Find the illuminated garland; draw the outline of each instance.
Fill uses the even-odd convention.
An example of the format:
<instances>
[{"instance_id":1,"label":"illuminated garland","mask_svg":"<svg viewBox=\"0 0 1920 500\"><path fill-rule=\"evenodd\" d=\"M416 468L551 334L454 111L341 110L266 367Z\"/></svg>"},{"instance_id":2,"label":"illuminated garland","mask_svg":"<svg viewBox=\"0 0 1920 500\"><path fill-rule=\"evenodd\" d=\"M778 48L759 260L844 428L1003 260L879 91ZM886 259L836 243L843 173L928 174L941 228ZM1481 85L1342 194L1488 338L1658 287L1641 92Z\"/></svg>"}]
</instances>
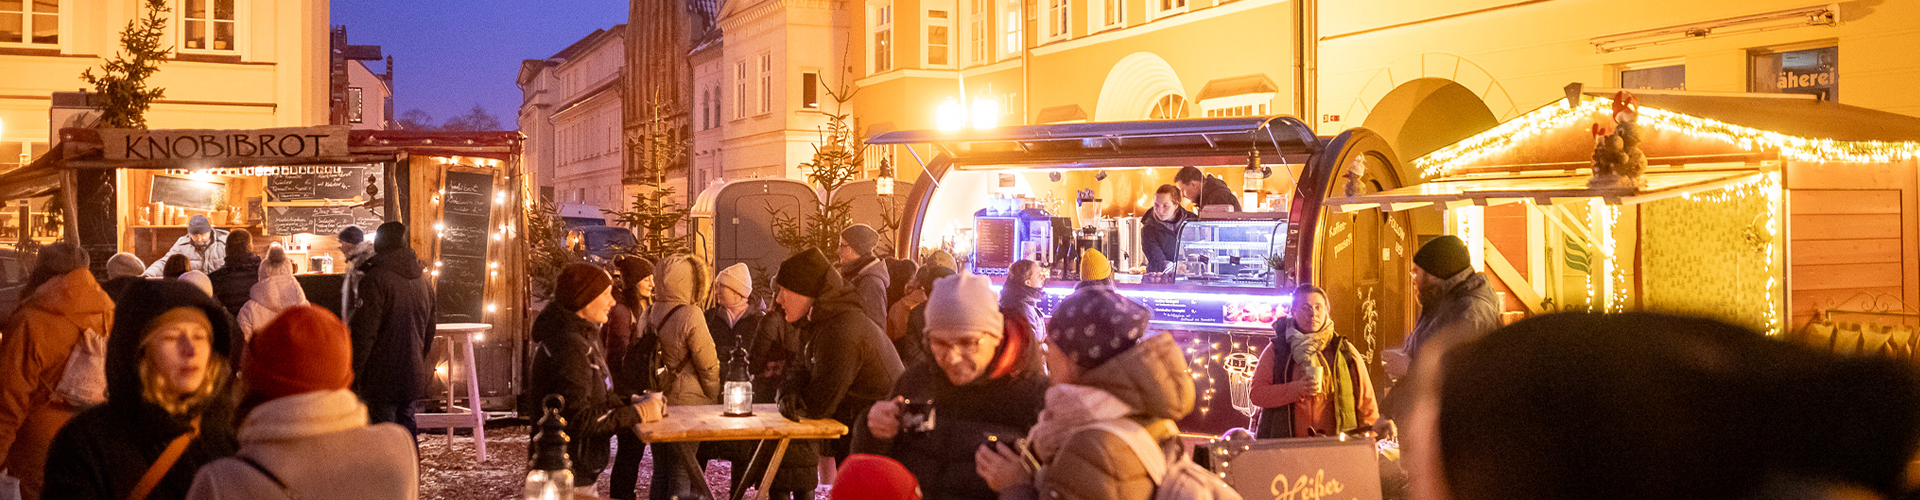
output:
<instances>
[{"instance_id":1,"label":"illuminated garland","mask_svg":"<svg viewBox=\"0 0 1920 500\"><path fill-rule=\"evenodd\" d=\"M1648 107L1640 107L1638 123L1649 127L1683 133L1696 138L1721 140L1750 152L1774 151L1787 159L1810 162L1843 162L1882 163L1920 158L1920 142L1844 141L1796 137ZM1499 125L1489 130L1414 160L1413 166L1430 179L1441 177L1545 133L1583 121L1611 114L1611 99L1595 97L1586 100L1576 107L1552 105Z\"/></svg>"},{"instance_id":2,"label":"illuminated garland","mask_svg":"<svg viewBox=\"0 0 1920 500\"><path fill-rule=\"evenodd\" d=\"M1763 272L1767 277L1762 293L1762 298L1767 306L1764 314L1766 334L1776 336L1782 333L1782 320L1778 305L1780 284L1775 272L1776 241L1779 236L1779 228L1782 191L1780 187L1778 172L1768 172L1760 178L1707 192L1682 194L1682 198L1688 201L1710 203L1727 203L1754 196L1765 196L1767 200L1767 220L1765 226L1767 238L1763 248Z\"/></svg>"}]
</instances>

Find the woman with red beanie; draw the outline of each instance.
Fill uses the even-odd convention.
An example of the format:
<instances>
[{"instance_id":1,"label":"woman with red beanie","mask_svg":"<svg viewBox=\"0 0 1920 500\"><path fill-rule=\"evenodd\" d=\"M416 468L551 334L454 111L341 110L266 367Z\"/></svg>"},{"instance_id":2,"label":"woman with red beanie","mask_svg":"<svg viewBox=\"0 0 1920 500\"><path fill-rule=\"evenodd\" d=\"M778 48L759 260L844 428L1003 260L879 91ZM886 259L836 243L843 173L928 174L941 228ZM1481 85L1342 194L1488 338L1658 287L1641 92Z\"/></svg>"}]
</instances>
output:
<instances>
[{"instance_id":1,"label":"woman with red beanie","mask_svg":"<svg viewBox=\"0 0 1920 500\"><path fill-rule=\"evenodd\" d=\"M349 390L353 379L351 344L346 326L324 309L310 305L293 306L254 335L246 348L247 362L240 373L246 389L241 403L245 415L237 433L241 448L235 456L214 461L198 470L188 499L300 498L305 499L415 499L418 491L417 460L411 435L403 426L391 423L369 425L367 407Z\"/></svg>"}]
</instances>

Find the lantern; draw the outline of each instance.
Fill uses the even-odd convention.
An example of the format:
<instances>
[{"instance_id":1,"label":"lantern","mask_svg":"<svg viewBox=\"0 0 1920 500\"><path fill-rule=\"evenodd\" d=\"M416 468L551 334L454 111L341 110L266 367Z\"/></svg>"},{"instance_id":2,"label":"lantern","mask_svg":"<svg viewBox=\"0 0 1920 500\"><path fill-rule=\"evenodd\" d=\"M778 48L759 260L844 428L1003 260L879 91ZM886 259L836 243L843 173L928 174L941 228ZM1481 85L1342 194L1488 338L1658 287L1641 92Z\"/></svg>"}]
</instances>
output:
<instances>
[{"instance_id":1,"label":"lantern","mask_svg":"<svg viewBox=\"0 0 1920 500\"><path fill-rule=\"evenodd\" d=\"M538 423L539 431L531 443L535 450L525 484L524 496L525 500L568 500L572 498L573 488L573 476L566 448L570 438L563 432L566 424L560 412L564 405L564 397L551 393L543 399L544 414Z\"/></svg>"},{"instance_id":2,"label":"lantern","mask_svg":"<svg viewBox=\"0 0 1920 500\"><path fill-rule=\"evenodd\" d=\"M753 399L752 376L748 361L748 353L743 345L734 349L724 369L724 382L722 394L724 409L723 415L740 417L753 415L752 410Z\"/></svg>"}]
</instances>

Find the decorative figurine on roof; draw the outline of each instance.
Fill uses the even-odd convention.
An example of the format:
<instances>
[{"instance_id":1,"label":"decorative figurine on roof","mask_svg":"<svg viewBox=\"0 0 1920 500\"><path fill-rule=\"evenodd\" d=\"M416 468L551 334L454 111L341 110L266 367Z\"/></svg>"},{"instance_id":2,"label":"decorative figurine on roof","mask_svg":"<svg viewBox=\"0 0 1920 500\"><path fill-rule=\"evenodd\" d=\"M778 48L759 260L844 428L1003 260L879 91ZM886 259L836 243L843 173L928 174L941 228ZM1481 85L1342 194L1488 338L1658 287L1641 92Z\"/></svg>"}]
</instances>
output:
<instances>
[{"instance_id":1,"label":"decorative figurine on roof","mask_svg":"<svg viewBox=\"0 0 1920 500\"><path fill-rule=\"evenodd\" d=\"M1637 99L1631 92L1621 91L1614 96L1612 107L1614 127L1595 122L1592 127L1595 140L1592 171L1593 175L1588 182L1589 187L1646 187L1646 182L1643 176L1647 162L1639 146L1641 140L1637 126Z\"/></svg>"}]
</instances>

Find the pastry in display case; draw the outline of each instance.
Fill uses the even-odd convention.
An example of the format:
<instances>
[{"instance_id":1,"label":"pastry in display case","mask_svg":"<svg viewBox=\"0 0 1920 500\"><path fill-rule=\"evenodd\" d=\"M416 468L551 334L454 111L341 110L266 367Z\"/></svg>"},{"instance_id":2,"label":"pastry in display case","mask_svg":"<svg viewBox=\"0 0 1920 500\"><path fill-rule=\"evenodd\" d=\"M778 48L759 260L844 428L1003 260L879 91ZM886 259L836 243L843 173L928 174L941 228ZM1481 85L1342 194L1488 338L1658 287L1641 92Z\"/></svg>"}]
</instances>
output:
<instances>
[{"instance_id":1,"label":"pastry in display case","mask_svg":"<svg viewBox=\"0 0 1920 500\"><path fill-rule=\"evenodd\" d=\"M1180 282L1224 286L1271 286L1273 269L1268 266L1269 256L1280 255L1285 245L1285 220L1276 218L1260 220L1237 219L1227 220L1191 220L1183 224L1179 238L1181 261L1174 263L1174 274Z\"/></svg>"}]
</instances>

